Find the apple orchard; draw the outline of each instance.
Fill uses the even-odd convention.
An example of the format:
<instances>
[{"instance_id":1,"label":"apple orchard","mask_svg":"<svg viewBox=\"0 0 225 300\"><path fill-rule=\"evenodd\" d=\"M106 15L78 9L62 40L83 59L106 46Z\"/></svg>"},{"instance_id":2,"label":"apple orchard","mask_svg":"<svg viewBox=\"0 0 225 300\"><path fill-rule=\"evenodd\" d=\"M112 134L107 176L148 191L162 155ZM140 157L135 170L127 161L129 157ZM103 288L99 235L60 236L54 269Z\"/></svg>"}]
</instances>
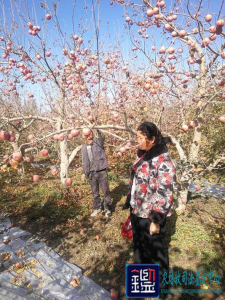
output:
<instances>
[{"instance_id":1,"label":"apple orchard","mask_svg":"<svg viewBox=\"0 0 225 300\"><path fill-rule=\"evenodd\" d=\"M115 31L115 38L111 38L109 43L103 39L104 29L101 25L101 1L88 1L83 9L90 18L74 18L77 3L71 3L71 17L59 18L61 1L49 2L10 0L9 9L1 4L0 49L0 126L1 172L6 164L23 174L23 165L33 163L37 156L51 156L53 149L57 152L59 163L51 169L51 174L57 176L66 187L73 183L69 173L69 167L76 156L80 155L82 136L90 133L90 128L104 134L105 140L118 160L124 159L126 153L136 151L135 130L140 122L146 120L156 123L165 136L170 136L172 140L171 148L177 166L178 208L184 208L187 200L188 186L196 177L200 177L199 169L213 172L224 159L225 83L224 1L218 1L217 10L210 11L208 1L183 0L169 1L131 1L127 0L107 1L108 10L116 8L119 13L118 17L122 30ZM39 175L33 174L33 181L38 183ZM127 45L124 50L121 42L124 37ZM65 19L69 24L65 27Z\"/></svg>"}]
</instances>

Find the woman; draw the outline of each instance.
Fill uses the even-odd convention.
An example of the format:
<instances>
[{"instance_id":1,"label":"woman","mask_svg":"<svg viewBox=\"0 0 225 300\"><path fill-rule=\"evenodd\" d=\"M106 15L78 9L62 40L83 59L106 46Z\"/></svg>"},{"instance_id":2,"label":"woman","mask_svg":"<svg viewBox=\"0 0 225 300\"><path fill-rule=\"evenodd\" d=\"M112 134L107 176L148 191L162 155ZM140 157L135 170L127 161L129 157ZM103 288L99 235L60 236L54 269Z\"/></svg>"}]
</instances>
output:
<instances>
[{"instance_id":1,"label":"woman","mask_svg":"<svg viewBox=\"0 0 225 300\"><path fill-rule=\"evenodd\" d=\"M164 242L166 219L171 213L173 198L173 183L175 172L175 167L168 153L167 143L170 142L170 138L164 138L154 123L144 122L137 128L137 138L138 144L137 159L131 169L131 178L127 200L123 208L125 209L130 207L131 213L131 220L133 232L134 255L135 263L140 264L159 264L160 268L160 282L162 282L162 277L164 270L168 272L168 256L164 248ZM167 288L161 285L160 288Z\"/></svg>"}]
</instances>

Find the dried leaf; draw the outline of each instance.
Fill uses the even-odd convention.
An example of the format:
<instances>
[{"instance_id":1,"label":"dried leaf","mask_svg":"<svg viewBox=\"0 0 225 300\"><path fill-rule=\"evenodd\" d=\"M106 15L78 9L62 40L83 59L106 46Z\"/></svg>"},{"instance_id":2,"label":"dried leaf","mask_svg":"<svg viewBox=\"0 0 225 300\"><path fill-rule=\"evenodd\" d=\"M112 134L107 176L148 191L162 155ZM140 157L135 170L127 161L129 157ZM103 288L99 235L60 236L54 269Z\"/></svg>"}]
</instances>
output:
<instances>
[{"instance_id":1,"label":"dried leaf","mask_svg":"<svg viewBox=\"0 0 225 300\"><path fill-rule=\"evenodd\" d=\"M77 288L80 284L80 281L78 277L77 276L73 278L70 283L73 287Z\"/></svg>"},{"instance_id":2,"label":"dried leaf","mask_svg":"<svg viewBox=\"0 0 225 300\"><path fill-rule=\"evenodd\" d=\"M19 268L14 271L19 274L23 272L25 269L23 268Z\"/></svg>"},{"instance_id":3,"label":"dried leaf","mask_svg":"<svg viewBox=\"0 0 225 300\"><path fill-rule=\"evenodd\" d=\"M75 288L79 287L78 286L78 284L73 280L71 280L70 285L71 285Z\"/></svg>"},{"instance_id":4,"label":"dried leaf","mask_svg":"<svg viewBox=\"0 0 225 300\"><path fill-rule=\"evenodd\" d=\"M32 267L31 270L37 277L38 275L39 277L40 273L36 268Z\"/></svg>"},{"instance_id":5,"label":"dried leaf","mask_svg":"<svg viewBox=\"0 0 225 300\"><path fill-rule=\"evenodd\" d=\"M19 257L24 257L25 256L25 252L23 252L24 248L23 247L19 249L14 253Z\"/></svg>"},{"instance_id":6,"label":"dried leaf","mask_svg":"<svg viewBox=\"0 0 225 300\"><path fill-rule=\"evenodd\" d=\"M94 239L97 240L101 239L100 238L99 235L96 235Z\"/></svg>"},{"instance_id":7,"label":"dried leaf","mask_svg":"<svg viewBox=\"0 0 225 300\"><path fill-rule=\"evenodd\" d=\"M11 253L3 252L0 257L1 257L1 260L6 261L10 260L11 255L9 254Z\"/></svg>"}]
</instances>

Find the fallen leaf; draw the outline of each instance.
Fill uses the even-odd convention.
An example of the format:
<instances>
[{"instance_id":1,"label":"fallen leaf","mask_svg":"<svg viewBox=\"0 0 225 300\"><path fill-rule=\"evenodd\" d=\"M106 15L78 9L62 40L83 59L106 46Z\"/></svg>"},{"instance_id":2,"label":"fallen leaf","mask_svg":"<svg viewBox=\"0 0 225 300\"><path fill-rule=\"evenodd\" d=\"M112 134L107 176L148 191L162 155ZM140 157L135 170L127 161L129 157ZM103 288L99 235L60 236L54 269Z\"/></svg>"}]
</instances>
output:
<instances>
[{"instance_id":1,"label":"fallen leaf","mask_svg":"<svg viewBox=\"0 0 225 300\"><path fill-rule=\"evenodd\" d=\"M1 258L3 261L7 261L10 260L11 255L9 254L11 253L4 252L1 254Z\"/></svg>"},{"instance_id":2,"label":"fallen leaf","mask_svg":"<svg viewBox=\"0 0 225 300\"><path fill-rule=\"evenodd\" d=\"M23 266L23 262L18 262L14 264L14 268L22 268Z\"/></svg>"},{"instance_id":3,"label":"fallen leaf","mask_svg":"<svg viewBox=\"0 0 225 300\"><path fill-rule=\"evenodd\" d=\"M78 277L77 276L73 278L70 283L73 287L77 288L80 284L80 281Z\"/></svg>"},{"instance_id":4,"label":"fallen leaf","mask_svg":"<svg viewBox=\"0 0 225 300\"><path fill-rule=\"evenodd\" d=\"M78 284L73 280L71 280L70 285L71 285L75 288L79 287L78 286Z\"/></svg>"}]
</instances>

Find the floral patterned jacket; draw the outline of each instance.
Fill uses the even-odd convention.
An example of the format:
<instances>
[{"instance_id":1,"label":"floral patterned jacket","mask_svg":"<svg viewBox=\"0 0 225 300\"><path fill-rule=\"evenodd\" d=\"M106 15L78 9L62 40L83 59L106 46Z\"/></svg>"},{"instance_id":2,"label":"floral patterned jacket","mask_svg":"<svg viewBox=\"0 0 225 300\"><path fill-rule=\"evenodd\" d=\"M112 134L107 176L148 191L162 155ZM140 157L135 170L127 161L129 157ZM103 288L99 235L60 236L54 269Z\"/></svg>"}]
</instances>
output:
<instances>
[{"instance_id":1,"label":"floral patterned jacket","mask_svg":"<svg viewBox=\"0 0 225 300\"><path fill-rule=\"evenodd\" d=\"M171 159L166 146L157 145L146 152L142 150L138 150L138 158L131 169L131 175L127 200L123 208L127 208L131 207L132 213L139 217L146 218L150 218L155 223L162 224L167 216L171 215L173 200L173 184L175 172L175 167ZM131 197L132 186L135 180L133 195Z\"/></svg>"}]
</instances>

